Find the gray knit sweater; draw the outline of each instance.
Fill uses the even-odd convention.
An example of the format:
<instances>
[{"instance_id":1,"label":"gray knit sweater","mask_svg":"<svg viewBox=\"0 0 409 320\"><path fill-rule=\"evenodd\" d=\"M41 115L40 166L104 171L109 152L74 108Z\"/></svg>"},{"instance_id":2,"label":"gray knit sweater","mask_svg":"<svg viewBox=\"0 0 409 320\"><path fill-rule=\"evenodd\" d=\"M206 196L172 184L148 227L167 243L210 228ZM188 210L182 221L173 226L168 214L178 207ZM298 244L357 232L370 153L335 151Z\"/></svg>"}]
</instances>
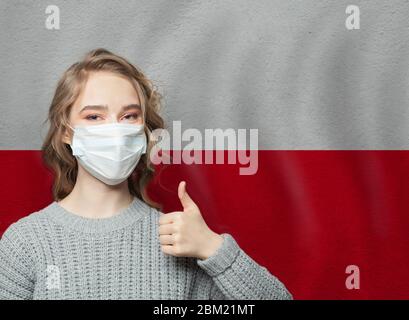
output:
<instances>
[{"instance_id":1,"label":"gray knit sweater","mask_svg":"<svg viewBox=\"0 0 409 320\"><path fill-rule=\"evenodd\" d=\"M160 248L158 228L159 211L149 206L135 197L131 205L112 217L100 219L85 218L68 211L54 201L46 207L19 220L8 228L0 241L0 299L247 299L293 299L283 284L264 267L258 264L240 248L232 236L227 233L223 233L224 240L220 248L210 257L204 260L188 257L177 257L164 254Z\"/></svg>"}]
</instances>

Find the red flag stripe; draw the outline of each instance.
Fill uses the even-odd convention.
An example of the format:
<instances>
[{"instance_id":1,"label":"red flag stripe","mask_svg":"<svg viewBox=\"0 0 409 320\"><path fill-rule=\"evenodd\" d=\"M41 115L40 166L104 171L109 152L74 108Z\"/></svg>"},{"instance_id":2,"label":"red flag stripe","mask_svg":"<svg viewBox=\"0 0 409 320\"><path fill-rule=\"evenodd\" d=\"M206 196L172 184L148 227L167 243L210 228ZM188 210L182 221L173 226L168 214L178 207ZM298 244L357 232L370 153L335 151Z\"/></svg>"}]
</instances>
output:
<instances>
[{"instance_id":1,"label":"red flag stripe","mask_svg":"<svg viewBox=\"0 0 409 320\"><path fill-rule=\"evenodd\" d=\"M157 167L158 173L148 189L152 198L163 203L165 212L181 209L177 194L177 186L180 180L187 180L187 192L198 204L209 226L216 232L230 232L245 251L259 263L265 266L286 284L296 299L409 299L409 276L406 269L409 264L409 204L407 200L409 192L409 151L259 151L258 170L255 175L239 175L240 164L167 165ZM11 223L32 212L41 209L51 201L51 188L52 176L42 165L39 151L0 151L0 167L3 184L1 198L0 234ZM347 265L357 265L360 269L361 281L359 290L348 290L345 285L347 276L345 272Z\"/></svg>"}]
</instances>

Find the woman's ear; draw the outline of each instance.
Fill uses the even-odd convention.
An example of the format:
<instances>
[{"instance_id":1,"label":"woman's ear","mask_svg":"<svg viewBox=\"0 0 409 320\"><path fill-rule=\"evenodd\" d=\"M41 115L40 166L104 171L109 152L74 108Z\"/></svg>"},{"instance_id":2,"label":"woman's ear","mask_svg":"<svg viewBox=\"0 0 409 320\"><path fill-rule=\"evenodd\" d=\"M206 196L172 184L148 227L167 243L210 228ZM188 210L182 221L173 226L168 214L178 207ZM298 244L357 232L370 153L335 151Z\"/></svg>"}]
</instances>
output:
<instances>
[{"instance_id":1,"label":"woman's ear","mask_svg":"<svg viewBox=\"0 0 409 320\"><path fill-rule=\"evenodd\" d=\"M64 128L64 132L62 136L62 141L67 144L70 144L71 146L71 138L68 132L67 128Z\"/></svg>"}]
</instances>

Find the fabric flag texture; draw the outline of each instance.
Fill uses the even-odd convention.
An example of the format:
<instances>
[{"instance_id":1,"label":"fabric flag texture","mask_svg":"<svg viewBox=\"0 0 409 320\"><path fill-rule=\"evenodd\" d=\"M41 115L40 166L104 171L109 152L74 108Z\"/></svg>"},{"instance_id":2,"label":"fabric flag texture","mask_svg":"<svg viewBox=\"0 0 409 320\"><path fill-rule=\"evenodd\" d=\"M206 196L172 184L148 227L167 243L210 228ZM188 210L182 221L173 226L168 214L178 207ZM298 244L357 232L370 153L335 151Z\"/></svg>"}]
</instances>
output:
<instances>
[{"instance_id":1,"label":"fabric flag texture","mask_svg":"<svg viewBox=\"0 0 409 320\"><path fill-rule=\"evenodd\" d=\"M403 0L385 1L354 1L360 12L360 28L351 30L347 28L349 1L338 0L312 1L192 1L186 2L144 1L132 2L114 1L58 2L59 29L48 29L47 1L39 0L34 3L7 1L0 2L0 53L2 57L0 85L0 234L14 221L49 204L52 200L51 192L52 176L42 163L40 149L47 130L43 124L58 80L66 69L91 49L103 47L125 57L144 71L164 95L163 115L170 129L173 121L180 121L183 129L195 128L204 134L205 129L258 129L258 169L254 175L239 175L240 163L182 164L158 165L157 175L148 189L152 198L163 203L165 212L179 209L176 187L181 180L187 181L189 193L199 206L209 226L216 231L230 233L249 255L280 278L296 299L409 299L409 151L409 67L409 3ZM360 289L348 289L348 266L359 266ZM217 150L226 156L235 150ZM203 146L203 153L213 152Z\"/></svg>"}]
</instances>

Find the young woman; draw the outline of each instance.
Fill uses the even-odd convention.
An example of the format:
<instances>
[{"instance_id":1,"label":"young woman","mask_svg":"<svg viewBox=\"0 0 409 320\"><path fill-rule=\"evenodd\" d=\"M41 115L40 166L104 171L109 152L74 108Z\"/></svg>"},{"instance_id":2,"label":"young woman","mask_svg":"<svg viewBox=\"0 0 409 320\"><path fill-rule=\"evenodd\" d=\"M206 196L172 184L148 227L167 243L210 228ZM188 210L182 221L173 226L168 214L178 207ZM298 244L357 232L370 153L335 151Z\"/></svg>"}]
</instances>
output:
<instances>
[{"instance_id":1,"label":"young woman","mask_svg":"<svg viewBox=\"0 0 409 320\"><path fill-rule=\"evenodd\" d=\"M48 115L50 127L42 149L45 162L54 171L53 202L46 207L19 220L7 229L0 242L0 298L5 299L293 299L284 285L264 267L259 265L240 248L229 233L217 234L208 228L197 206L187 193L185 181L180 183L178 193L184 211L165 214L147 197L146 186L154 174L149 155L153 145L150 134L154 129L163 128L163 119L158 115L161 96L140 70L123 58L103 49L97 49L88 53L83 60L72 65L63 75L57 86Z\"/></svg>"}]
</instances>

